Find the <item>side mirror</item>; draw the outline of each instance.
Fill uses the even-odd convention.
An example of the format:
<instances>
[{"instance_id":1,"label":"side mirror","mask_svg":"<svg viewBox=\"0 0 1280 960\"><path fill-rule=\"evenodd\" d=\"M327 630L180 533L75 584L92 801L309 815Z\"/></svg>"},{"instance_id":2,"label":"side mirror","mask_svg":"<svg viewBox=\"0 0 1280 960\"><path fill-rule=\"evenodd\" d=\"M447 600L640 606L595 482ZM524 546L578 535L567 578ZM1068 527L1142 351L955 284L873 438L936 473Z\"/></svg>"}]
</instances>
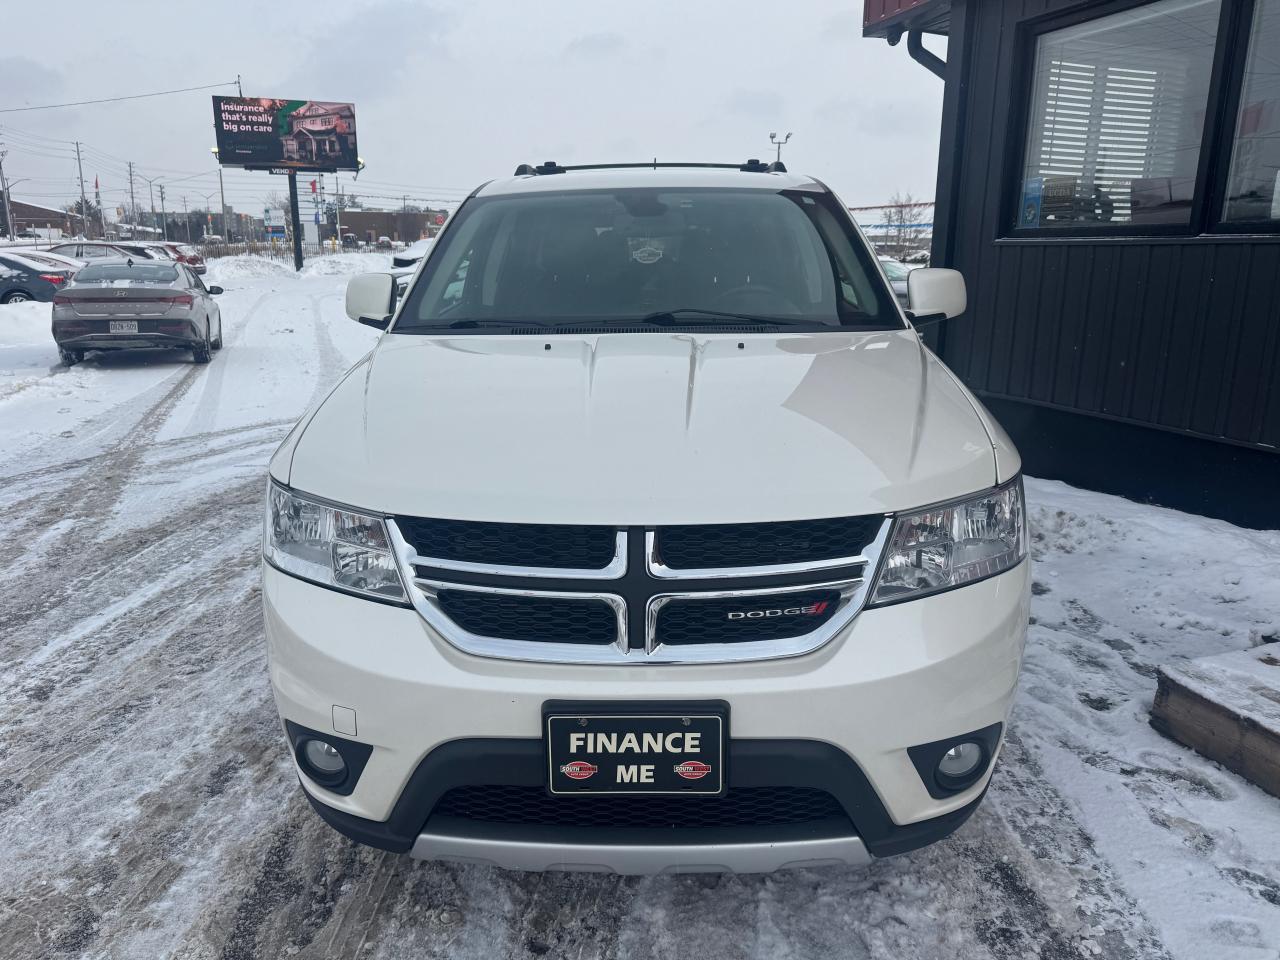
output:
<instances>
[{"instance_id":1,"label":"side mirror","mask_svg":"<svg viewBox=\"0 0 1280 960\"><path fill-rule=\"evenodd\" d=\"M222 287L214 285L207 288L207 292L211 295L215 296L224 293L224 289Z\"/></svg>"},{"instance_id":2,"label":"side mirror","mask_svg":"<svg viewBox=\"0 0 1280 960\"><path fill-rule=\"evenodd\" d=\"M370 326L385 330L388 326L395 309L396 299L396 281L393 275L386 273L369 273L352 277L347 286L345 301L346 314L352 319Z\"/></svg>"},{"instance_id":3,"label":"side mirror","mask_svg":"<svg viewBox=\"0 0 1280 960\"><path fill-rule=\"evenodd\" d=\"M915 326L942 321L962 314L967 306L967 293L965 281L961 273L952 269L938 268L921 268L910 271L907 278L908 294L908 317Z\"/></svg>"}]
</instances>

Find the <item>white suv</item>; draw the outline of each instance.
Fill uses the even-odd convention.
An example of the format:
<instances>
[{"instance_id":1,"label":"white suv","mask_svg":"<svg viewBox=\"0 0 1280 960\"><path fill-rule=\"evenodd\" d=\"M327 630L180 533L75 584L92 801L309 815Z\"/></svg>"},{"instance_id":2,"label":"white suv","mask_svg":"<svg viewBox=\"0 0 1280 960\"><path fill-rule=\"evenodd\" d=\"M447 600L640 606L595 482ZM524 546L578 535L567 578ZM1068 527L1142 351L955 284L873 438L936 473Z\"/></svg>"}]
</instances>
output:
<instances>
[{"instance_id":1,"label":"white suv","mask_svg":"<svg viewBox=\"0 0 1280 960\"><path fill-rule=\"evenodd\" d=\"M755 162L725 168L703 165L567 168L548 163L478 188L448 223L402 299L390 274L354 277L347 290L348 314L387 333L287 438L270 464L262 581L272 684L301 782L317 813L350 839L419 857L479 860L519 869L751 871L866 860L914 849L950 834L975 810L990 779L1016 686L1028 617L1027 533L1018 455L992 417L921 342L912 326L964 311L964 281L951 270L913 270L905 316L866 242L838 199L820 182Z\"/></svg>"}]
</instances>

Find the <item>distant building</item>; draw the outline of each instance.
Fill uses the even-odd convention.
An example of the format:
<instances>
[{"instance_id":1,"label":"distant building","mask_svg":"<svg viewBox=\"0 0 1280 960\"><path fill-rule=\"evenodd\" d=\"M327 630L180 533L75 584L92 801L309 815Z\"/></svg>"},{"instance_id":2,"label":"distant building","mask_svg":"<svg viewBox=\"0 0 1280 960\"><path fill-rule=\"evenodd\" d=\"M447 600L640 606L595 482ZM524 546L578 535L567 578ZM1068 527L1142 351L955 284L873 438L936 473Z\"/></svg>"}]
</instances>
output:
<instances>
[{"instance_id":1,"label":"distant building","mask_svg":"<svg viewBox=\"0 0 1280 960\"><path fill-rule=\"evenodd\" d=\"M447 213L443 210L430 210L417 212L354 210L343 210L341 217L342 234L354 234L360 241L376 241L378 237L385 236L396 241L412 242L427 237L434 237Z\"/></svg>"},{"instance_id":2,"label":"distant building","mask_svg":"<svg viewBox=\"0 0 1280 960\"><path fill-rule=\"evenodd\" d=\"M84 231L79 222L83 219L78 215L69 214L67 211L29 203L10 198L9 205L14 221L11 233L16 236L26 230L35 230L39 231L58 230L70 237ZM3 209L3 193L0 191L0 210Z\"/></svg>"}]
</instances>

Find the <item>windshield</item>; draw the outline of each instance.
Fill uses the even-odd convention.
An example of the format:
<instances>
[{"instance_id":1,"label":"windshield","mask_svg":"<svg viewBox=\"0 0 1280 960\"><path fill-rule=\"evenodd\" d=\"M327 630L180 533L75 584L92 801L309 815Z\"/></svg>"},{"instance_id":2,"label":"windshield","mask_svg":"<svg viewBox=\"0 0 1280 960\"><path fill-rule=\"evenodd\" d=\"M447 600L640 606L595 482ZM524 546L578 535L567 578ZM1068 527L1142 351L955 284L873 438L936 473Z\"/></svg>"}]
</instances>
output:
<instances>
[{"instance_id":1,"label":"windshield","mask_svg":"<svg viewBox=\"0 0 1280 960\"><path fill-rule=\"evenodd\" d=\"M130 264L121 262L113 263L92 264L81 269L75 276L76 282L133 280L149 282L171 282L177 278L177 269L171 265L155 262Z\"/></svg>"},{"instance_id":2,"label":"windshield","mask_svg":"<svg viewBox=\"0 0 1280 960\"><path fill-rule=\"evenodd\" d=\"M478 198L466 202L438 241L393 328L396 333L425 333L447 328L481 328L490 333L564 326L609 326L646 321L711 329L747 322L812 328L902 328L902 320L889 299L865 245L832 196L826 193L703 188L675 189L642 188L611 191L572 191Z\"/></svg>"}]
</instances>

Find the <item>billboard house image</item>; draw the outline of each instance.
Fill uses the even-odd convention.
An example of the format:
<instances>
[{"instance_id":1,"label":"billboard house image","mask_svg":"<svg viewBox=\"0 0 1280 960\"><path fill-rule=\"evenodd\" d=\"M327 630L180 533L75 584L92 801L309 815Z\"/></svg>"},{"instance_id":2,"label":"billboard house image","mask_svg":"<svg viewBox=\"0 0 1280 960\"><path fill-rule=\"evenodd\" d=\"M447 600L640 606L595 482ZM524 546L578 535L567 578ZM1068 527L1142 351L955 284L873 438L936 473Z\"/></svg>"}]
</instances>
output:
<instances>
[{"instance_id":1,"label":"billboard house image","mask_svg":"<svg viewBox=\"0 0 1280 960\"><path fill-rule=\"evenodd\" d=\"M317 101L214 96L213 101L215 129L220 162L224 165L252 168L282 168L326 172L357 169L358 158L354 109L351 103Z\"/></svg>"}]
</instances>

